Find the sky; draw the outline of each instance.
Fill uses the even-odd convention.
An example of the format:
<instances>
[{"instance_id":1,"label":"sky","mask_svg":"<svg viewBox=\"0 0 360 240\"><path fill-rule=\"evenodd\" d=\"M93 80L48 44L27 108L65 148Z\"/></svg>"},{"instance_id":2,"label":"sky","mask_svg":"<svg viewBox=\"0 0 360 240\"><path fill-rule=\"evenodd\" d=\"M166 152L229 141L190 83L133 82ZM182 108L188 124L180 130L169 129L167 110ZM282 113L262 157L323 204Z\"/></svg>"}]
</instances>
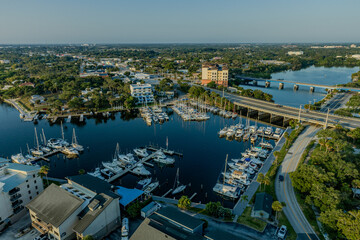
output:
<instances>
[{"instance_id":1,"label":"sky","mask_svg":"<svg viewBox=\"0 0 360 240\"><path fill-rule=\"evenodd\" d=\"M291 43L314 42L360 42L360 33L359 29L360 17L360 0L354 0L211 0L74 0L0 0L0 44L28 44L89 43Z\"/></svg>"}]
</instances>

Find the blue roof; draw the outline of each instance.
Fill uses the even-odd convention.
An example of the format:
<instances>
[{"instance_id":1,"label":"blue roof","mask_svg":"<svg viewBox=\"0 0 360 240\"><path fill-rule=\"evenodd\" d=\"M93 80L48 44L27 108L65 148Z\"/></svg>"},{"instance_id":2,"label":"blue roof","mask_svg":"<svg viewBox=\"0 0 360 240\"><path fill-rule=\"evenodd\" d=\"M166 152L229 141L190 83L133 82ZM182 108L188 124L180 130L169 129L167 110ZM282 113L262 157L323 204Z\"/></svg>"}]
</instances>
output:
<instances>
[{"instance_id":1,"label":"blue roof","mask_svg":"<svg viewBox=\"0 0 360 240\"><path fill-rule=\"evenodd\" d=\"M121 198L119 201L121 205L125 207L132 202L145 193L143 191L136 189L129 189L124 187L118 186L117 187L118 189L116 190L117 194L121 196Z\"/></svg>"},{"instance_id":2,"label":"blue roof","mask_svg":"<svg viewBox=\"0 0 360 240\"><path fill-rule=\"evenodd\" d=\"M150 203L141 209L142 212L146 212L155 207L156 205L157 207L157 203L156 202L152 202Z\"/></svg>"},{"instance_id":3,"label":"blue roof","mask_svg":"<svg viewBox=\"0 0 360 240\"><path fill-rule=\"evenodd\" d=\"M9 163L8 166L9 169L11 169L15 170L28 172L36 170L40 170L40 167L38 166L34 166L21 164L13 163Z\"/></svg>"},{"instance_id":4,"label":"blue roof","mask_svg":"<svg viewBox=\"0 0 360 240\"><path fill-rule=\"evenodd\" d=\"M3 190L4 192L8 192L14 188L18 186L26 180L26 176L22 174L16 174L0 181L6 185L4 185Z\"/></svg>"}]
</instances>

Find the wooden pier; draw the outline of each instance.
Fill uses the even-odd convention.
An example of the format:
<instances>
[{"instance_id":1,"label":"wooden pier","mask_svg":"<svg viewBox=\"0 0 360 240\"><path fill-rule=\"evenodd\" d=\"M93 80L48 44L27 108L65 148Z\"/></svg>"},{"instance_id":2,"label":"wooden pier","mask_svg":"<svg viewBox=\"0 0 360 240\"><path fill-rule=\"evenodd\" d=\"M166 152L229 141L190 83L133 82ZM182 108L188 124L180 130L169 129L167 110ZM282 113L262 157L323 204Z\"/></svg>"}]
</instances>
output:
<instances>
[{"instance_id":1,"label":"wooden pier","mask_svg":"<svg viewBox=\"0 0 360 240\"><path fill-rule=\"evenodd\" d=\"M35 161L44 160L49 162L50 160L47 158L50 157L59 153L61 153L62 149L56 149L48 153L41 156L36 157L32 160L30 161Z\"/></svg>"},{"instance_id":2,"label":"wooden pier","mask_svg":"<svg viewBox=\"0 0 360 240\"><path fill-rule=\"evenodd\" d=\"M149 151L155 151L155 152L159 150L163 150L164 153L170 155L176 155L180 157L184 156L183 155L182 153L168 150L165 149L160 147L159 149L159 147L155 147L155 146L150 145L146 147ZM173 152L172 154L168 152Z\"/></svg>"}]
</instances>

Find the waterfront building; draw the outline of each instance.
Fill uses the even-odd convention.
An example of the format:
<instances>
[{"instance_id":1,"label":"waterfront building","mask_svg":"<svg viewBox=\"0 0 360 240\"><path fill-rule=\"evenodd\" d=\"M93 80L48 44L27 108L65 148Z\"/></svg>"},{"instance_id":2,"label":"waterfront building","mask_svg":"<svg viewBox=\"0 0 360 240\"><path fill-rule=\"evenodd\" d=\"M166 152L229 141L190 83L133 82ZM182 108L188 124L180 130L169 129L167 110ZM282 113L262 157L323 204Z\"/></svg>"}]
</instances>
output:
<instances>
[{"instance_id":1,"label":"waterfront building","mask_svg":"<svg viewBox=\"0 0 360 240\"><path fill-rule=\"evenodd\" d=\"M42 103L46 100L45 99L43 96L37 95L32 95L30 101L29 99L30 103L31 103L35 104L37 101L41 104Z\"/></svg>"},{"instance_id":2,"label":"waterfront building","mask_svg":"<svg viewBox=\"0 0 360 240\"><path fill-rule=\"evenodd\" d=\"M91 235L96 239L100 239L107 235L121 224L120 208L119 203L120 196L114 193L112 185L95 177L85 174L67 178L68 182L60 186L53 184L46 188L45 191L38 196L27 205L30 215L33 227L37 229L39 232L48 234L50 239L81 239L87 235Z\"/></svg>"},{"instance_id":3,"label":"waterfront building","mask_svg":"<svg viewBox=\"0 0 360 240\"><path fill-rule=\"evenodd\" d=\"M27 210L23 207L39 194L43 191L43 183L41 179L38 174L40 167L36 166L30 166L21 164L11 163L4 159L0 159L0 231L7 224L16 222L20 218L25 215Z\"/></svg>"},{"instance_id":4,"label":"waterfront building","mask_svg":"<svg viewBox=\"0 0 360 240\"><path fill-rule=\"evenodd\" d=\"M267 219L269 218L272 212L272 206L273 200L272 196L264 192L256 194L256 196L255 203L251 213L252 217L256 217L260 218Z\"/></svg>"},{"instance_id":5,"label":"waterfront building","mask_svg":"<svg viewBox=\"0 0 360 240\"><path fill-rule=\"evenodd\" d=\"M157 203L153 201L153 202L150 203L141 209L141 216L144 218L146 218L152 214L160 208L158 203Z\"/></svg>"},{"instance_id":6,"label":"waterfront building","mask_svg":"<svg viewBox=\"0 0 360 240\"><path fill-rule=\"evenodd\" d=\"M225 87L228 87L228 73L229 71L227 66L223 65L206 63L202 65L202 85L206 85L212 81L216 83L217 85L221 85Z\"/></svg>"},{"instance_id":7,"label":"waterfront building","mask_svg":"<svg viewBox=\"0 0 360 240\"><path fill-rule=\"evenodd\" d=\"M137 83L139 84L132 84L130 85L131 95L132 96L137 100L137 104L150 103L154 102L154 97L152 88L151 84L143 84Z\"/></svg>"},{"instance_id":8,"label":"waterfront building","mask_svg":"<svg viewBox=\"0 0 360 240\"><path fill-rule=\"evenodd\" d=\"M202 236L203 232L203 226L204 222L201 220L184 213L173 207L166 207L161 209L154 213L143 221L129 240L142 240L183 239L207 239Z\"/></svg>"}]
</instances>

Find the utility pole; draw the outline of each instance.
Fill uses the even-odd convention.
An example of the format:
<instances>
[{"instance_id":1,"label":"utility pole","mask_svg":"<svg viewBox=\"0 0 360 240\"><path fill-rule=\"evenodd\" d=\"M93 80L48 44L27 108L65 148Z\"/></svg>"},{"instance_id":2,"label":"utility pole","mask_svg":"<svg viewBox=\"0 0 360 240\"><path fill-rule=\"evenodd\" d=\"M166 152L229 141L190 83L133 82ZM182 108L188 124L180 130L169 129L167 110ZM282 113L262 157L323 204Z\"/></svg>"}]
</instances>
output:
<instances>
[{"instance_id":1,"label":"utility pole","mask_svg":"<svg viewBox=\"0 0 360 240\"><path fill-rule=\"evenodd\" d=\"M299 111L298 120L300 124L301 122L301 106L303 105L300 105L299 107Z\"/></svg>"},{"instance_id":2,"label":"utility pole","mask_svg":"<svg viewBox=\"0 0 360 240\"><path fill-rule=\"evenodd\" d=\"M328 107L326 119L324 127L325 130L327 127L328 119L329 113L329 109Z\"/></svg>"}]
</instances>

